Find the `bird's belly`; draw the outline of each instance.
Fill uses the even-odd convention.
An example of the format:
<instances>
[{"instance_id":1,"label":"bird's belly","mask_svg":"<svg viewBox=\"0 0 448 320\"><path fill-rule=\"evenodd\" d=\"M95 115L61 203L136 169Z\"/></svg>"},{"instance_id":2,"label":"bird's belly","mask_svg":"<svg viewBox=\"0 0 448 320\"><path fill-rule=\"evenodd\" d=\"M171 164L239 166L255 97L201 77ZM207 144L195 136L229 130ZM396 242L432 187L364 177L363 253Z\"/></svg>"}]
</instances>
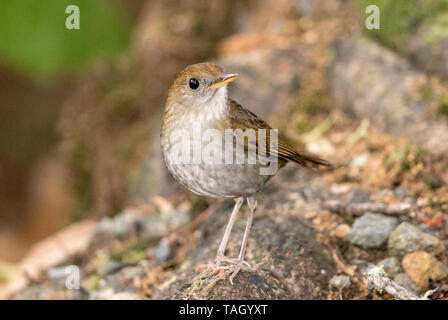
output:
<instances>
[{"instance_id":1,"label":"bird's belly","mask_svg":"<svg viewBox=\"0 0 448 320\"><path fill-rule=\"evenodd\" d=\"M198 141L194 139L186 139L183 144L172 144L168 136L162 136L163 141L162 146L162 150L167 167L171 174L183 185L191 191L197 194L216 198L223 197L249 196L259 191L269 179L272 175L261 174L260 169L266 166L266 163L260 163L258 159L253 162L249 162L249 158L247 153L252 151L244 150L245 158L243 163L237 162L236 157L237 150L233 149L234 157L230 162L225 158L226 152L225 143L218 139L208 143L202 143L201 153L198 158L194 156L193 146L197 145ZM178 154L182 154L188 155L184 160ZM206 155L215 155L216 157L209 157Z\"/></svg>"},{"instance_id":2,"label":"bird's belly","mask_svg":"<svg viewBox=\"0 0 448 320\"><path fill-rule=\"evenodd\" d=\"M247 164L210 164L202 163L200 164L176 164L168 165L169 170L177 180L179 180L183 185L196 194L212 197L234 197L238 196L251 195L257 192L262 188L270 177L265 175L260 175L259 166L255 164L251 165Z\"/></svg>"}]
</instances>

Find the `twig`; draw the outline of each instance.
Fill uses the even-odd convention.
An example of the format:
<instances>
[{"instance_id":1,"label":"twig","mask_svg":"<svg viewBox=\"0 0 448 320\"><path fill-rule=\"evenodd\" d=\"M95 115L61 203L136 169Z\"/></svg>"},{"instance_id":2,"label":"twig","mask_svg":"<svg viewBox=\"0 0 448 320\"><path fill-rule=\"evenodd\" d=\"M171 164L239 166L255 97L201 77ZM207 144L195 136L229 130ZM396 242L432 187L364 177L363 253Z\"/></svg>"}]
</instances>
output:
<instances>
[{"instance_id":1,"label":"twig","mask_svg":"<svg viewBox=\"0 0 448 320\"><path fill-rule=\"evenodd\" d=\"M382 203L367 202L363 203L355 203L347 202L339 200L331 200L324 203L324 207L329 210L336 213L356 216L360 216L366 212L370 212L381 213L388 215L397 215L408 214L412 211L413 207L410 203L397 203L389 205Z\"/></svg>"},{"instance_id":2,"label":"twig","mask_svg":"<svg viewBox=\"0 0 448 320\"><path fill-rule=\"evenodd\" d=\"M339 271L343 272L344 274L348 275L353 282L358 285L359 289L366 294L367 294L367 290L366 290L364 282L363 283L362 278L356 271L356 266L351 265L347 265L343 260L340 255L338 248L334 246L328 241L324 241L324 243L330 251L332 258L336 265Z\"/></svg>"},{"instance_id":3,"label":"twig","mask_svg":"<svg viewBox=\"0 0 448 320\"><path fill-rule=\"evenodd\" d=\"M374 289L380 292L385 291L391 295L395 298L401 300L420 300L420 297L410 291L404 287L398 284L389 278L382 267L375 266L371 268L365 273L365 277L367 281L367 288L370 290Z\"/></svg>"}]
</instances>

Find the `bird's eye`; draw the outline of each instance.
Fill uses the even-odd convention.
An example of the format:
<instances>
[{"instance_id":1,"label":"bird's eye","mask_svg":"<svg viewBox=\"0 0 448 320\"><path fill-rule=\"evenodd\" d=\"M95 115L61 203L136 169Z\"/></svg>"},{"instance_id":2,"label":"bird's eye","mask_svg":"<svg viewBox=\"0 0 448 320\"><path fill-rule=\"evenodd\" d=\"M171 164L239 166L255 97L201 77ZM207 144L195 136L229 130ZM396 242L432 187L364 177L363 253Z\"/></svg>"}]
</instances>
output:
<instances>
[{"instance_id":1,"label":"bird's eye","mask_svg":"<svg viewBox=\"0 0 448 320\"><path fill-rule=\"evenodd\" d=\"M194 78L190 78L189 82L189 86L190 88L195 90L196 89L199 87L199 82L198 80Z\"/></svg>"}]
</instances>

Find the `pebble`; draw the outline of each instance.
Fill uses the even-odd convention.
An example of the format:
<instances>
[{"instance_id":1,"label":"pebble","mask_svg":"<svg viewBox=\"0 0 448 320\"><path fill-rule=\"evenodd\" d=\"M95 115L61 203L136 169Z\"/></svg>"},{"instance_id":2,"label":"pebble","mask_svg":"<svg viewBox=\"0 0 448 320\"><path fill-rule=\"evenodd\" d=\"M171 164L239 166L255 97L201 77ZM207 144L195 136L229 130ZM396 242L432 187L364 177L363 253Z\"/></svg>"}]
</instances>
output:
<instances>
[{"instance_id":1,"label":"pebble","mask_svg":"<svg viewBox=\"0 0 448 320\"><path fill-rule=\"evenodd\" d=\"M340 290L347 288L351 286L351 282L349 276L345 275L335 275L329 280L329 284L330 288L334 288Z\"/></svg>"},{"instance_id":2,"label":"pebble","mask_svg":"<svg viewBox=\"0 0 448 320\"><path fill-rule=\"evenodd\" d=\"M103 275L108 275L117 272L125 267L130 265L130 264L125 262L109 260L105 262L101 269L102 269L101 272Z\"/></svg>"},{"instance_id":3,"label":"pebble","mask_svg":"<svg viewBox=\"0 0 448 320\"><path fill-rule=\"evenodd\" d=\"M382 266L385 272L386 272L389 277L393 277L398 274L402 272L402 270L400 262L396 257L389 257L385 259L384 259L378 263L378 266Z\"/></svg>"},{"instance_id":4,"label":"pebble","mask_svg":"<svg viewBox=\"0 0 448 320\"><path fill-rule=\"evenodd\" d=\"M358 203L369 202L370 200L370 196L364 191L360 189L355 189L349 193L347 197L347 201L353 203Z\"/></svg>"},{"instance_id":5,"label":"pebble","mask_svg":"<svg viewBox=\"0 0 448 320\"><path fill-rule=\"evenodd\" d=\"M131 232L135 219L129 212L124 212L119 214L112 218L105 218L101 220L96 231L97 234L105 234L110 235L114 237L122 237L126 236Z\"/></svg>"},{"instance_id":6,"label":"pebble","mask_svg":"<svg viewBox=\"0 0 448 320\"><path fill-rule=\"evenodd\" d=\"M396 197L402 198L406 197L409 193L407 189L402 187L398 187L394 189L394 193Z\"/></svg>"},{"instance_id":7,"label":"pebble","mask_svg":"<svg viewBox=\"0 0 448 320\"><path fill-rule=\"evenodd\" d=\"M418 251L425 251L432 252L436 254L440 253L444 250L444 246L442 242L436 237L430 234L424 232L419 229L411 224L406 222L402 222L391 234L389 238L388 247L391 254L396 255L404 255L407 253Z\"/></svg>"},{"instance_id":8,"label":"pebble","mask_svg":"<svg viewBox=\"0 0 448 320\"><path fill-rule=\"evenodd\" d=\"M157 215L152 215L141 217L137 217L130 212L125 211L112 218L105 218L101 220L96 231L96 235L107 235L115 238L128 236L136 227L142 235L153 237L159 237L174 229L191 221L190 215L188 211L174 209L164 211Z\"/></svg>"},{"instance_id":9,"label":"pebble","mask_svg":"<svg viewBox=\"0 0 448 320\"><path fill-rule=\"evenodd\" d=\"M176 210L171 210L160 213L160 215L153 215L144 217L137 220L136 222L142 234L153 237L158 237L162 236L168 232L187 223L191 220L190 214L186 211Z\"/></svg>"},{"instance_id":10,"label":"pebble","mask_svg":"<svg viewBox=\"0 0 448 320\"><path fill-rule=\"evenodd\" d=\"M395 228L397 224L397 219L393 217L389 217L381 214L366 213L361 217L355 220L349 233L349 241L353 244L366 248L376 248L380 247L387 242L387 240L390 234Z\"/></svg>"},{"instance_id":11,"label":"pebble","mask_svg":"<svg viewBox=\"0 0 448 320\"><path fill-rule=\"evenodd\" d=\"M394 282L411 291L416 294L418 294L420 291L419 287L418 287L406 273L399 273L393 278Z\"/></svg>"},{"instance_id":12,"label":"pebble","mask_svg":"<svg viewBox=\"0 0 448 320\"><path fill-rule=\"evenodd\" d=\"M157 262L160 263L166 262L172 258L172 254L170 245L168 239L164 238L157 244L155 251L155 257Z\"/></svg>"},{"instance_id":13,"label":"pebble","mask_svg":"<svg viewBox=\"0 0 448 320\"><path fill-rule=\"evenodd\" d=\"M443 263L439 261L432 255L424 251L419 251L408 254L403 258L402 263L403 267L405 271L414 282L422 289L428 289L429 279L436 281L442 280L448 276L448 272L446 267Z\"/></svg>"},{"instance_id":14,"label":"pebble","mask_svg":"<svg viewBox=\"0 0 448 320\"><path fill-rule=\"evenodd\" d=\"M81 270L77 269L73 269L77 267L75 266L59 266L61 267L56 267L48 269L47 274L48 278L58 287L66 288L66 281L69 277L70 276L79 276L79 279L82 279L83 275ZM75 275L74 272L78 272L79 270L79 275Z\"/></svg>"},{"instance_id":15,"label":"pebble","mask_svg":"<svg viewBox=\"0 0 448 320\"><path fill-rule=\"evenodd\" d=\"M347 224L339 224L331 231L331 235L342 240L346 241L348 240L348 236L351 229L349 225Z\"/></svg>"}]
</instances>

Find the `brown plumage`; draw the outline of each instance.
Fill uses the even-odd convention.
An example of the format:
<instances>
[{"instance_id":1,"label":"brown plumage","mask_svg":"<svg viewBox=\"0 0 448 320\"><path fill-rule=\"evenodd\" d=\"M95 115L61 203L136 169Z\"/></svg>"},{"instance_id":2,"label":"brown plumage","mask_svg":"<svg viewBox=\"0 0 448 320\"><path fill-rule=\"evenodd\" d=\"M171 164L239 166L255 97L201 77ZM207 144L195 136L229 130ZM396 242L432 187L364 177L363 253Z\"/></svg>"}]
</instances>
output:
<instances>
[{"instance_id":1,"label":"brown plumage","mask_svg":"<svg viewBox=\"0 0 448 320\"><path fill-rule=\"evenodd\" d=\"M244 129L251 128L257 131L259 129L267 129L267 139L269 142L269 129L272 129L267 123L252 112L242 106L237 102L229 98L230 113L229 111L230 119L230 123L233 129ZM331 163L318 157L318 156L302 151L299 152L289 145L286 139L279 135L278 140L278 146L274 149L277 149L277 154L278 158L285 161L279 163L282 167L288 160L294 162L304 167L308 167L310 164L331 167ZM269 156L270 145L268 142L267 147L267 153Z\"/></svg>"},{"instance_id":2,"label":"brown plumage","mask_svg":"<svg viewBox=\"0 0 448 320\"><path fill-rule=\"evenodd\" d=\"M167 168L180 183L196 194L215 198L228 197L234 198L236 203L217 253L216 259L198 277L210 277L220 270L224 270L219 276L212 279L210 287L220 279L230 276L230 282L240 270L255 271L244 259L246 245L257 203L253 196L260 191L272 176L290 160L304 167L311 165L330 166L330 163L314 155L296 151L282 136L275 140L269 124L227 96L227 84L239 77L234 74L225 74L221 67L207 62L186 67L178 76L169 90L161 132L161 147ZM238 259L230 259L225 256L225 250L232 227L244 198L246 197L250 212ZM234 154L241 152L245 159L257 155L255 163L233 161ZM193 160L190 153L205 149L216 158L207 158L201 153L199 159ZM225 148L227 130L231 132L231 142L230 149ZM263 169L274 169L267 174ZM195 135L195 129L200 131L201 135ZM227 155L232 161L228 164ZM265 132L265 136L258 134Z\"/></svg>"}]
</instances>

